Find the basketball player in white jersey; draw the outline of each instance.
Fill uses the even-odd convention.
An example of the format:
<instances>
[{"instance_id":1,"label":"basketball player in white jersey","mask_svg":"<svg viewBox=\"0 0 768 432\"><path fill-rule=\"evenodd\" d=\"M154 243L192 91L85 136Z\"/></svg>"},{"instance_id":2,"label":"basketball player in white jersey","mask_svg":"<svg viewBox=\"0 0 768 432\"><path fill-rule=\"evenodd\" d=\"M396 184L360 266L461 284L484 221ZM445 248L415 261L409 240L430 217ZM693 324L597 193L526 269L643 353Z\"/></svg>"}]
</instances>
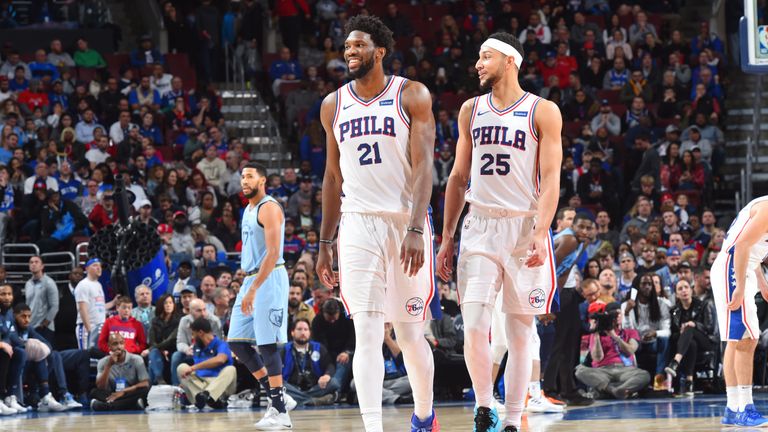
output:
<instances>
[{"instance_id":1,"label":"basketball player in white jersey","mask_svg":"<svg viewBox=\"0 0 768 432\"><path fill-rule=\"evenodd\" d=\"M437 258L438 273L445 281L451 278L455 232L465 201L470 202L470 211L464 221L458 263L458 289L465 329L465 357L476 397L475 432L498 431L500 422L493 404L491 351L487 338L496 295L501 290L505 318L506 343L509 354L505 371L506 414L504 431L520 431L523 406L532 366L531 349L534 315L549 313L557 303L553 247L549 228L557 208L561 159L561 115L556 105L522 90L518 82L519 69L523 59L522 45L513 35L495 32L482 44L476 65L481 87L492 91L464 103L459 113L459 136L456 159L446 190L443 242Z\"/></svg>"},{"instance_id":2,"label":"basketball player in white jersey","mask_svg":"<svg viewBox=\"0 0 768 432\"><path fill-rule=\"evenodd\" d=\"M753 357L760 333L755 297L759 289L763 297L768 301L768 282L763 274L761 264L768 255L768 196L763 196L748 203L739 213L729 229L721 249L711 268L711 285L717 311L721 340L727 342L723 363L727 394L727 403L721 423L725 425L740 426L768 426L768 420L757 412L752 400Z\"/></svg>"},{"instance_id":3,"label":"basketball player in white jersey","mask_svg":"<svg viewBox=\"0 0 768 432\"><path fill-rule=\"evenodd\" d=\"M317 273L322 283L330 288L336 284L332 263L331 241L338 225L339 282L344 306L353 319L356 341L353 369L361 414L366 432L383 431L381 410L384 367L382 352L385 321L392 322L408 373L414 400L412 431L436 431L440 429L433 411L433 356L424 335L428 307L434 296L432 234L427 212L431 193L435 127L430 94L424 84L384 74L382 59L393 50L392 32L376 17L355 16L347 23L344 55L353 81L326 97L321 108L321 119L327 135L327 159L322 191L323 215Z\"/></svg>"}]
</instances>

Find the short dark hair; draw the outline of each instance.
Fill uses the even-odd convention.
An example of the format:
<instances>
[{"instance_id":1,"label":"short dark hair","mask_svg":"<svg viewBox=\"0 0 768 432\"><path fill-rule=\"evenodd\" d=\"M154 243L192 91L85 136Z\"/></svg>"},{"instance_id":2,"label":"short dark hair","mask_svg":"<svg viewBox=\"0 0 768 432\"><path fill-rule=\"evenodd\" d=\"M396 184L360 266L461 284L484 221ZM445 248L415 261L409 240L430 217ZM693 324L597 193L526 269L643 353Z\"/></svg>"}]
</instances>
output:
<instances>
[{"instance_id":1,"label":"short dark hair","mask_svg":"<svg viewBox=\"0 0 768 432\"><path fill-rule=\"evenodd\" d=\"M14 315L27 311L31 311L31 308L25 303L20 303L16 305L15 305L13 309L13 311Z\"/></svg>"},{"instance_id":2,"label":"short dark hair","mask_svg":"<svg viewBox=\"0 0 768 432\"><path fill-rule=\"evenodd\" d=\"M204 317L199 317L193 321L190 325L190 329L193 331L201 331L205 333L212 333L212 328L210 322Z\"/></svg>"},{"instance_id":3,"label":"short dark hair","mask_svg":"<svg viewBox=\"0 0 768 432\"><path fill-rule=\"evenodd\" d=\"M513 35L509 33L505 32L497 32L492 34L487 38L491 39L491 38L499 40L511 46L520 53L520 54L524 59L525 57L523 46L519 39Z\"/></svg>"},{"instance_id":4,"label":"short dark hair","mask_svg":"<svg viewBox=\"0 0 768 432\"><path fill-rule=\"evenodd\" d=\"M565 212L570 211L574 211L575 213L575 209L572 207L563 207L557 211L556 218L556 220L560 220L564 218L565 216Z\"/></svg>"},{"instance_id":5,"label":"short dark hair","mask_svg":"<svg viewBox=\"0 0 768 432\"><path fill-rule=\"evenodd\" d=\"M345 27L345 31L347 35L354 31L360 31L369 34L375 46L385 48L386 52L385 57L394 52L394 40L392 31L378 18L374 16L369 16L357 15L349 19Z\"/></svg>"},{"instance_id":6,"label":"short dark hair","mask_svg":"<svg viewBox=\"0 0 768 432\"><path fill-rule=\"evenodd\" d=\"M303 322L307 324L311 331L311 325L310 321L306 318L298 318L291 324L290 329L291 332L295 329L298 323Z\"/></svg>"},{"instance_id":7,"label":"short dark hair","mask_svg":"<svg viewBox=\"0 0 768 432\"><path fill-rule=\"evenodd\" d=\"M324 302L321 308L323 313L325 314L332 315L339 313L340 309L338 302L334 299L328 299L328 300Z\"/></svg>"},{"instance_id":8,"label":"short dark hair","mask_svg":"<svg viewBox=\"0 0 768 432\"><path fill-rule=\"evenodd\" d=\"M249 161L243 166L243 170L247 168L251 168L257 170L258 174L263 177L267 177L267 171L265 167L257 162Z\"/></svg>"},{"instance_id":9,"label":"short dark hair","mask_svg":"<svg viewBox=\"0 0 768 432\"><path fill-rule=\"evenodd\" d=\"M583 220L581 219L588 220L594 222L593 216L586 212L578 212L575 216L573 221L573 225L576 225L578 221Z\"/></svg>"}]
</instances>

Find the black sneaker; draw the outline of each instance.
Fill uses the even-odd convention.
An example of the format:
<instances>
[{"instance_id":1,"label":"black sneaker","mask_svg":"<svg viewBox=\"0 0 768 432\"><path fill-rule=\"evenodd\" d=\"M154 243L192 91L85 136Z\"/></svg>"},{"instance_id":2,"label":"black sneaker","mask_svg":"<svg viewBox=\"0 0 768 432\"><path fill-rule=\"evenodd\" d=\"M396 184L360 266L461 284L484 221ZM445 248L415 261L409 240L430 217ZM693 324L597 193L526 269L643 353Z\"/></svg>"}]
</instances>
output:
<instances>
[{"instance_id":1,"label":"black sneaker","mask_svg":"<svg viewBox=\"0 0 768 432\"><path fill-rule=\"evenodd\" d=\"M206 391L202 391L195 396L195 400L194 404L195 406L198 410L202 410L206 405L210 397L208 392Z\"/></svg>"},{"instance_id":2,"label":"black sneaker","mask_svg":"<svg viewBox=\"0 0 768 432\"><path fill-rule=\"evenodd\" d=\"M594 399L582 396L578 391L574 391L574 392L564 397L565 401L568 406L588 406L594 403Z\"/></svg>"},{"instance_id":3,"label":"black sneaker","mask_svg":"<svg viewBox=\"0 0 768 432\"><path fill-rule=\"evenodd\" d=\"M505 427L502 432L518 432L518 428L514 427L516 426L509 425Z\"/></svg>"},{"instance_id":4,"label":"black sneaker","mask_svg":"<svg viewBox=\"0 0 768 432\"><path fill-rule=\"evenodd\" d=\"M111 410L111 406L108 403L100 401L96 399L92 399L90 406L93 411L107 411Z\"/></svg>"},{"instance_id":5,"label":"black sneaker","mask_svg":"<svg viewBox=\"0 0 768 432\"><path fill-rule=\"evenodd\" d=\"M691 380L685 380L683 386L683 392L686 396L690 397L694 396L694 382Z\"/></svg>"},{"instance_id":6,"label":"black sneaker","mask_svg":"<svg viewBox=\"0 0 768 432\"><path fill-rule=\"evenodd\" d=\"M677 361L673 359L665 369L665 372L670 375L674 378L677 376L677 372L679 365Z\"/></svg>"},{"instance_id":7,"label":"black sneaker","mask_svg":"<svg viewBox=\"0 0 768 432\"><path fill-rule=\"evenodd\" d=\"M486 407L478 407L475 411L474 423L475 425L474 431L479 432L488 432L497 430L499 423L498 414L490 408Z\"/></svg>"},{"instance_id":8,"label":"black sneaker","mask_svg":"<svg viewBox=\"0 0 768 432\"><path fill-rule=\"evenodd\" d=\"M215 399L209 397L207 402L208 406L214 409L227 409L228 405L228 403L226 399L222 396L219 400L213 400Z\"/></svg>"}]
</instances>

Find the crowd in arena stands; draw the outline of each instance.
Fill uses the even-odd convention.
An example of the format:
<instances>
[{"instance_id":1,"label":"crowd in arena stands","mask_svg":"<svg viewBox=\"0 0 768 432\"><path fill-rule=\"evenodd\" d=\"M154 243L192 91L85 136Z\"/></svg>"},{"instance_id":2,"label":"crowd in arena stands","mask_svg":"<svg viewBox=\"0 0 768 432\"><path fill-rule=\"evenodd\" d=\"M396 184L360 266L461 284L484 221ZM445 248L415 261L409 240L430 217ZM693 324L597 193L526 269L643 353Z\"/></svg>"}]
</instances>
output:
<instances>
[{"instance_id":1,"label":"crowd in arena stands","mask_svg":"<svg viewBox=\"0 0 768 432\"><path fill-rule=\"evenodd\" d=\"M336 290L319 284L314 271L321 208L326 139L319 118L319 101L348 80L343 54L345 20L356 14L377 14L393 32L398 44L385 63L387 72L423 82L433 93L437 132L432 207L436 232L441 232L444 188L453 165L459 103L480 93L474 65L479 45L494 31L511 31L522 40L526 58L520 74L524 89L558 103L564 118L560 206L552 231L580 246L576 270L561 287L579 298L578 313L541 316L543 389L552 396L584 390L568 402L587 403L594 397L624 398L652 390L688 393L704 388L698 379L716 374L719 356L708 269L721 248L725 225L708 206L725 157L723 126L729 62L722 40L703 21L697 35L683 35L659 15L677 12L677 2L552 1L533 8L525 1L438 2L424 6L403 2L328 1L277 0L271 12L261 1L222 2L162 2L171 53L186 53L198 70L197 87L184 80L149 38L142 38L123 64L111 64L82 38L69 52L58 39L32 54L7 49L0 53L0 243L33 242L42 253L67 250L117 220L113 184L119 176L133 194L132 220L158 226L170 276L167 292L155 299L148 286L131 287L133 298L116 296L99 283L102 263L97 259L71 271L68 286L57 286L45 273L44 257L30 257L27 284L12 287L0 268L0 414L23 412L28 405L55 412L88 404L97 411L142 408L152 385L171 384L184 388L183 403L221 408L232 393L256 385L247 370L233 357L225 341L233 302L247 273L238 267L241 213L247 203L240 190L240 166L251 157L243 141L227 128L216 81L225 48L236 48L256 89L270 100L294 154L295 166L271 171L266 191L285 207L284 255L290 274L289 314L291 343L283 348L286 391L300 405L326 405L355 398L351 362L355 349L354 329ZM463 359L463 326L454 281L438 283L444 317L432 323L426 336L435 355L437 398L456 399L470 386ZM396 336L389 325L385 330L386 383L384 400L393 404L412 401ZM552 340L568 328L575 356L566 359L551 350ZM279 35L284 45L273 55L264 48ZM87 358L98 359L95 381L91 381ZM266 19L279 24L262 33Z\"/></svg>"}]
</instances>

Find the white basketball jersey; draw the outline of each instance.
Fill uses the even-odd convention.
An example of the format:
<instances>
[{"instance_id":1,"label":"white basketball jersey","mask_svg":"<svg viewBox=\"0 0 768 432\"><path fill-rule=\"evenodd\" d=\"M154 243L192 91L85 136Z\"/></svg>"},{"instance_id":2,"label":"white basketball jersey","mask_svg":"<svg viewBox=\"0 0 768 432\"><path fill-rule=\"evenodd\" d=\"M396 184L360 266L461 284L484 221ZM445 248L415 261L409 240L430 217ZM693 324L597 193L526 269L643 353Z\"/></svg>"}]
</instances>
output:
<instances>
[{"instance_id":1,"label":"white basketball jersey","mask_svg":"<svg viewBox=\"0 0 768 432\"><path fill-rule=\"evenodd\" d=\"M350 82L336 91L336 107L333 130L340 153L340 168L343 179L341 211L361 213L401 213L410 214L413 196L412 185L412 171L409 156L409 119L402 108L400 97L407 79L390 75L387 86L379 95L368 101L364 101L356 95Z\"/></svg>"},{"instance_id":2,"label":"white basketball jersey","mask_svg":"<svg viewBox=\"0 0 768 432\"><path fill-rule=\"evenodd\" d=\"M539 158L538 135L533 123L534 113L540 98L527 92L513 105L503 110L494 107L489 93L476 97L470 121L470 130L472 146L472 154L470 186L465 195L467 202L484 208L525 212L537 212L539 192Z\"/></svg>"},{"instance_id":3,"label":"white basketball jersey","mask_svg":"<svg viewBox=\"0 0 768 432\"><path fill-rule=\"evenodd\" d=\"M744 228L747 222L750 218L750 213L753 206L760 202L768 201L768 196L762 196L748 203L739 213L729 228L721 250L725 251L729 254L733 253L734 245ZM752 269L758 266L768 255L768 234L764 234L758 242L751 247L749 255L749 268Z\"/></svg>"}]
</instances>

